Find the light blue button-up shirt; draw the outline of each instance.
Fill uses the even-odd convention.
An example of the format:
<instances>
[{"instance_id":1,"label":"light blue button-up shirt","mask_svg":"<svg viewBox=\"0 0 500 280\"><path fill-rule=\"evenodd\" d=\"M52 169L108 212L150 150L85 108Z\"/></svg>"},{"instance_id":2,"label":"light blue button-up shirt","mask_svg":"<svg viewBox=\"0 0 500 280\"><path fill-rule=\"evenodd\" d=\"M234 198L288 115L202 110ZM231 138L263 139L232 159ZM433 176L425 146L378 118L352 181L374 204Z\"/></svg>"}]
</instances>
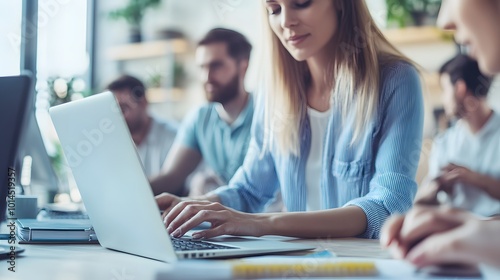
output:
<instances>
[{"instance_id":1,"label":"light blue button-up shirt","mask_svg":"<svg viewBox=\"0 0 500 280\"><path fill-rule=\"evenodd\" d=\"M341 115L333 110L326 135L323 153L323 165L321 180L322 209L328 209L349 206L358 206L365 212L367 219L366 231L359 237L370 238L378 238L384 221L392 214L406 212L410 208L417 189L415 178L419 160L422 141L423 119L423 101L419 76L414 67L404 62L390 64L381 69L381 88L377 114L369 125L361 139L352 145L353 125L348 122L343 125ZM214 191L224 205L245 212L261 212L267 204L271 202L277 190L281 189L284 204L288 211L306 211L306 201L305 167L311 143L311 132L308 117L301 122L301 157L280 155L276 149L267 150L261 155L263 147L263 103L260 99L257 106L252 127L252 139L243 165L236 173L228 185Z\"/></svg>"},{"instance_id":2,"label":"light blue button-up shirt","mask_svg":"<svg viewBox=\"0 0 500 280\"><path fill-rule=\"evenodd\" d=\"M247 152L251 136L251 127L254 110L253 95L249 94L247 103L242 111L234 122L230 124L221 119L216 109L217 103L209 103L201 107L194 111L184 120L176 138L176 142L200 152L204 161L218 176L222 180L227 184L244 161L245 156Z\"/></svg>"}]
</instances>

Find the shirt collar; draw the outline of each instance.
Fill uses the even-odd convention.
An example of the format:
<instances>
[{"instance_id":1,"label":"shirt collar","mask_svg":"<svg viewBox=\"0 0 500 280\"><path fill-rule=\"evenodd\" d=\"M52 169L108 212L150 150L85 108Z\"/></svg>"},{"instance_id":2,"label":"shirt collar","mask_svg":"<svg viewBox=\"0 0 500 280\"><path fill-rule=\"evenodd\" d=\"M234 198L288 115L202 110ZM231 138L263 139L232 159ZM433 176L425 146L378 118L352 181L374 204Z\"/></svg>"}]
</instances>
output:
<instances>
[{"instance_id":1,"label":"shirt collar","mask_svg":"<svg viewBox=\"0 0 500 280\"><path fill-rule=\"evenodd\" d=\"M217 116L225 126L230 128L232 132L233 131L246 124L247 121L252 118L253 114L253 109L254 105L253 96L251 93L249 93L247 102L245 106L236 119L231 125L229 125L224 121L221 119L219 114L218 113L216 108L214 107L215 111L217 114Z\"/></svg>"}]
</instances>

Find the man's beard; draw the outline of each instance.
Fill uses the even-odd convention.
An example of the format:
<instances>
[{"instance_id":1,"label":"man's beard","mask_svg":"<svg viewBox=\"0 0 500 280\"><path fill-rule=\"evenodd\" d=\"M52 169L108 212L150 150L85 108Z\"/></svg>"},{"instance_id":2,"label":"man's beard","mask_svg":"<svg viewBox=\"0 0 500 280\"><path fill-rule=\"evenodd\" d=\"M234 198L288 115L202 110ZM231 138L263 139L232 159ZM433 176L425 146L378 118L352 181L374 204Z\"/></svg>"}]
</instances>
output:
<instances>
[{"instance_id":1,"label":"man's beard","mask_svg":"<svg viewBox=\"0 0 500 280\"><path fill-rule=\"evenodd\" d=\"M211 92L206 91L206 97L209 102L217 102L223 104L231 101L237 97L240 84L239 79L239 75L236 74L230 81L228 84L222 86L219 84L213 84L215 89Z\"/></svg>"}]
</instances>

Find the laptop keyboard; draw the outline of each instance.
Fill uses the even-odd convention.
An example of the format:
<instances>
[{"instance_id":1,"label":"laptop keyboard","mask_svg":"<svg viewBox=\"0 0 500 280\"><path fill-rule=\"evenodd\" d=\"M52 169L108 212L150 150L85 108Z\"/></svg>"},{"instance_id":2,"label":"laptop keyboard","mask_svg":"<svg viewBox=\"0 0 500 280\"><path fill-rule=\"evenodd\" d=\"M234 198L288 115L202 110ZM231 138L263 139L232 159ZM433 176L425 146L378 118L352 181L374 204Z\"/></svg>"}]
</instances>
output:
<instances>
[{"instance_id":1,"label":"laptop keyboard","mask_svg":"<svg viewBox=\"0 0 500 280\"><path fill-rule=\"evenodd\" d=\"M54 213L50 215L52 219L89 219L88 215L83 213Z\"/></svg>"},{"instance_id":2,"label":"laptop keyboard","mask_svg":"<svg viewBox=\"0 0 500 280\"><path fill-rule=\"evenodd\" d=\"M172 243L176 251L182 251L203 250L224 249L236 249L238 248L228 246L218 245L203 241L186 239L176 238L171 237Z\"/></svg>"},{"instance_id":3,"label":"laptop keyboard","mask_svg":"<svg viewBox=\"0 0 500 280\"><path fill-rule=\"evenodd\" d=\"M47 219L89 219L88 215L84 212L74 212L54 211L42 210L41 213L42 218Z\"/></svg>"}]
</instances>

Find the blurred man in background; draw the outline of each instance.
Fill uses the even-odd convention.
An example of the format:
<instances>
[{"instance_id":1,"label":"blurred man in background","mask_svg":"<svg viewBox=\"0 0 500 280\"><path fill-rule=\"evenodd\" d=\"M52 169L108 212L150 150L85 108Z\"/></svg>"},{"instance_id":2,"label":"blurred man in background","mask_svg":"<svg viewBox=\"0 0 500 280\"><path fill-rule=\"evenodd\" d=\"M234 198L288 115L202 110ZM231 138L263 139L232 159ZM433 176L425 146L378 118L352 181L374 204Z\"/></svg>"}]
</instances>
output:
<instances>
[{"instance_id":1,"label":"blurred man in background","mask_svg":"<svg viewBox=\"0 0 500 280\"><path fill-rule=\"evenodd\" d=\"M500 129L500 115L492 110L487 99L488 93L492 82L492 78L481 73L478 62L465 55L458 55L446 63L440 70L441 82L443 90L443 102L446 114L451 118L459 120L450 128L435 139L429 163L428 185L422 187L417 197L417 202L436 203L438 191L443 191L444 196L449 198L452 206L471 211L481 216L491 216L500 214L500 160Z\"/></svg>"},{"instance_id":2,"label":"blurred man in background","mask_svg":"<svg viewBox=\"0 0 500 280\"><path fill-rule=\"evenodd\" d=\"M118 102L142 162L146 175L150 178L159 174L163 167L168 153L174 141L177 130L177 124L174 122L165 121L152 116L148 112L148 103L145 96L146 90L142 82L139 79L125 74L108 85L107 89L113 93Z\"/></svg>"},{"instance_id":3,"label":"blurred man in background","mask_svg":"<svg viewBox=\"0 0 500 280\"><path fill-rule=\"evenodd\" d=\"M218 28L209 31L199 43L196 52L196 61L201 70L201 76L208 103L189 114L183 122L161 175L156 177L150 182L155 194L166 192L178 195L187 195L184 186L186 179L196 168L202 160L210 171L205 170L196 174L191 181L190 195L195 196L203 194L228 183L238 168L242 165L250 139L250 131L254 108L253 96L245 90L244 82L248 67L252 47L246 38L240 33L226 29Z\"/></svg>"}]
</instances>

